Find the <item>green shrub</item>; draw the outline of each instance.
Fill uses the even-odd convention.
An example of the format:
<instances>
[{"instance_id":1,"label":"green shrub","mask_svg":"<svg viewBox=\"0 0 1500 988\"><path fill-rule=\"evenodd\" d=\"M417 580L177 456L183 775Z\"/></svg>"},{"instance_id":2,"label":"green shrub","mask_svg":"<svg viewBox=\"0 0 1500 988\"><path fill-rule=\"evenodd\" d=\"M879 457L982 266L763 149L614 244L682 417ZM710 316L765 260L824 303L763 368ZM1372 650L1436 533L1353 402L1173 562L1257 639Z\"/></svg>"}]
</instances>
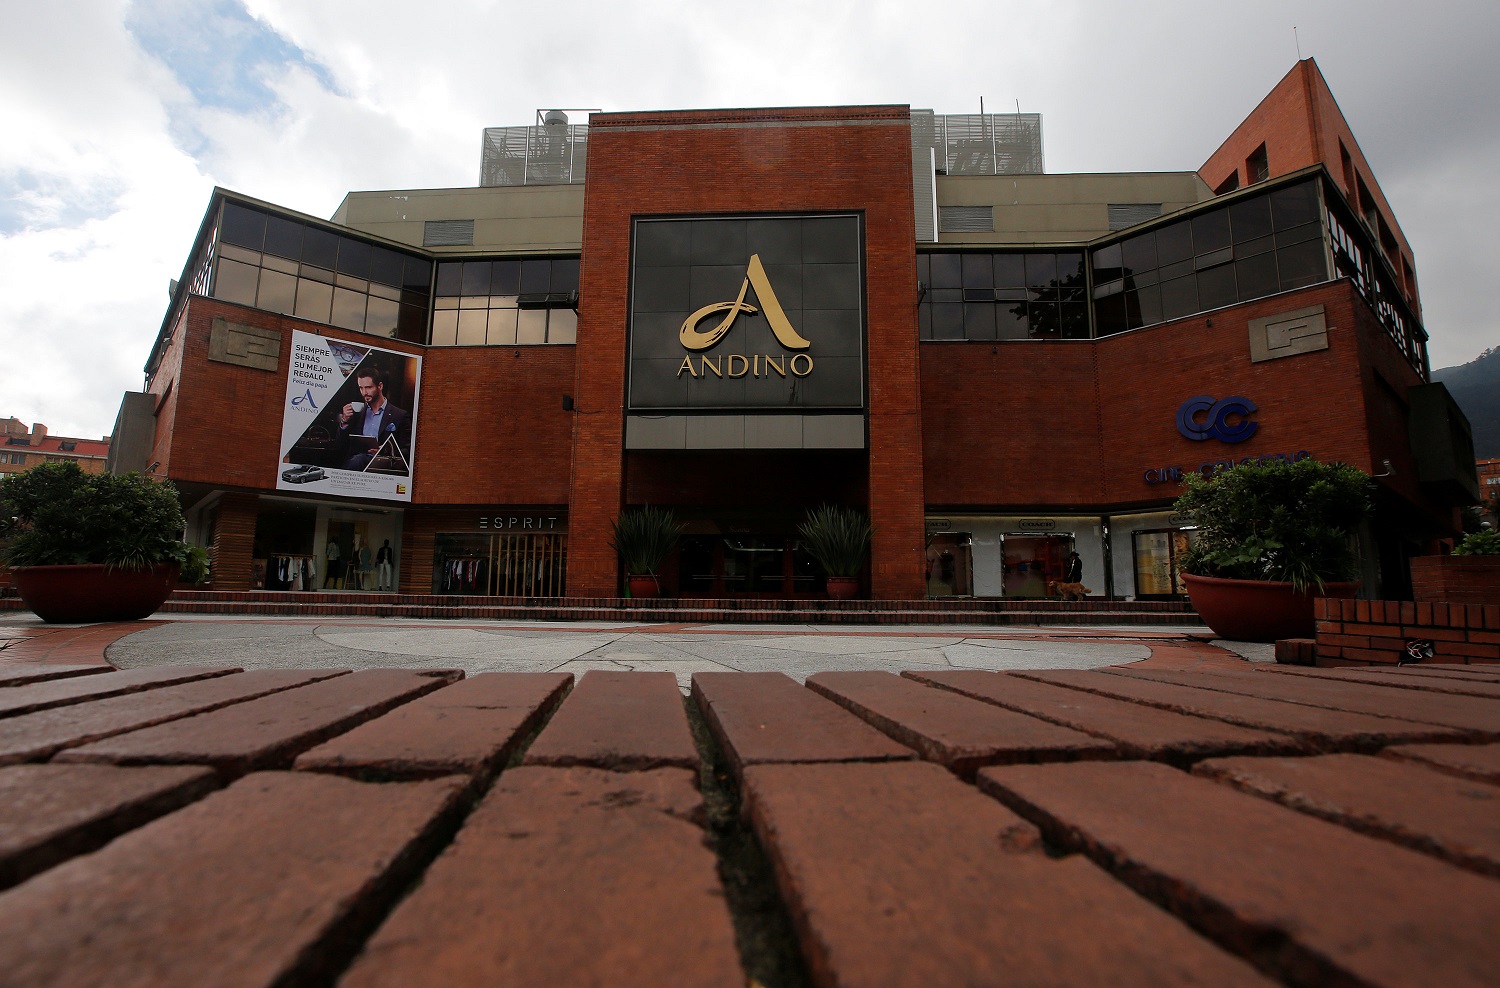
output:
<instances>
[{"instance_id":1,"label":"green shrub","mask_svg":"<svg viewBox=\"0 0 1500 988\"><path fill-rule=\"evenodd\" d=\"M1459 556L1477 556L1500 555L1500 532L1488 530L1470 534L1455 545L1452 554Z\"/></svg>"},{"instance_id":2,"label":"green shrub","mask_svg":"<svg viewBox=\"0 0 1500 988\"><path fill-rule=\"evenodd\" d=\"M1198 527L1195 542L1183 558L1183 569L1193 575L1291 582L1300 592L1328 581L1351 580L1358 575L1358 558L1355 541L1360 524L1370 516L1372 483L1368 475L1353 467L1304 459L1295 463L1245 464L1205 477L1191 473L1184 482L1188 490L1175 502L1177 512L1191 513Z\"/></svg>"},{"instance_id":3,"label":"green shrub","mask_svg":"<svg viewBox=\"0 0 1500 988\"><path fill-rule=\"evenodd\" d=\"M86 474L74 462L41 465L0 479L0 527L5 537L4 561L12 566L97 564L136 569L172 562L184 564L187 575L206 575L207 554L180 541L184 521L174 486L134 473L119 476Z\"/></svg>"},{"instance_id":4,"label":"green shrub","mask_svg":"<svg viewBox=\"0 0 1500 988\"><path fill-rule=\"evenodd\" d=\"M858 510L830 504L826 504L810 511L798 531L807 550L823 567L827 575L837 577L858 577L863 570L873 535L873 529L867 516Z\"/></svg>"},{"instance_id":5,"label":"green shrub","mask_svg":"<svg viewBox=\"0 0 1500 988\"><path fill-rule=\"evenodd\" d=\"M628 575L654 574L673 549L682 529L671 510L647 505L641 508L625 509L612 524L613 536L609 544L619 555Z\"/></svg>"}]
</instances>

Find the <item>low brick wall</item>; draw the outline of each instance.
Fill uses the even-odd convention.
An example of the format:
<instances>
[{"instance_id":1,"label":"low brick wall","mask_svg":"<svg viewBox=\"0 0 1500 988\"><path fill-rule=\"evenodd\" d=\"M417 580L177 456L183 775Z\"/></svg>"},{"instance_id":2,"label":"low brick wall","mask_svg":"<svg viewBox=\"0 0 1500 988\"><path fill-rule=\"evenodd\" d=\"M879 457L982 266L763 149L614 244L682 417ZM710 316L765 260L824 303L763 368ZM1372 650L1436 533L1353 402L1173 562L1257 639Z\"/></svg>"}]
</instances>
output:
<instances>
[{"instance_id":1,"label":"low brick wall","mask_svg":"<svg viewBox=\"0 0 1500 988\"><path fill-rule=\"evenodd\" d=\"M1452 604L1483 605L1500 605L1500 556L1462 556L1449 555L1417 557L1410 560L1414 599L1419 602L1444 602Z\"/></svg>"},{"instance_id":2,"label":"low brick wall","mask_svg":"<svg viewBox=\"0 0 1500 988\"><path fill-rule=\"evenodd\" d=\"M1374 664L1394 664L1406 657L1406 644L1412 640L1431 641L1434 654L1422 661L1441 663L1500 662L1500 605L1485 605L1396 601L1345 600L1322 598L1315 602L1317 620L1316 653L1317 665Z\"/></svg>"}]
</instances>

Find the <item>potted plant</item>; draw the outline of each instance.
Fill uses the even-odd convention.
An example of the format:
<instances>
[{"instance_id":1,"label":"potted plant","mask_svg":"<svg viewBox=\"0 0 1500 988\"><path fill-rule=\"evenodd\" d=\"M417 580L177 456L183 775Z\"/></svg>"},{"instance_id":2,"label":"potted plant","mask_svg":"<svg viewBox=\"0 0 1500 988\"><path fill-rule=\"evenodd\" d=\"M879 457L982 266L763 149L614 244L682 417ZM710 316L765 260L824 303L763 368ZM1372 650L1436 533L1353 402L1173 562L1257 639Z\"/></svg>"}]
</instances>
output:
<instances>
[{"instance_id":1,"label":"potted plant","mask_svg":"<svg viewBox=\"0 0 1500 988\"><path fill-rule=\"evenodd\" d=\"M1500 604L1500 531L1486 530L1471 533L1456 544L1450 555L1416 557L1410 560L1414 600L1425 602L1488 605Z\"/></svg>"},{"instance_id":2,"label":"potted plant","mask_svg":"<svg viewBox=\"0 0 1500 988\"><path fill-rule=\"evenodd\" d=\"M613 536L609 544L619 555L626 572L631 597L650 598L661 594L656 572L674 548L682 529L671 510L648 506L625 509L612 524Z\"/></svg>"},{"instance_id":3,"label":"potted plant","mask_svg":"<svg viewBox=\"0 0 1500 988\"><path fill-rule=\"evenodd\" d=\"M1314 596L1353 597L1358 566L1355 536L1371 510L1371 482L1367 474L1347 465L1305 459L1295 463L1245 464L1204 477L1194 474L1184 480L1187 490L1176 502L1176 511L1192 514L1198 527L1194 543L1183 558L1184 581L1196 611L1215 633L1227 639L1266 642L1312 636Z\"/></svg>"},{"instance_id":4,"label":"potted plant","mask_svg":"<svg viewBox=\"0 0 1500 988\"><path fill-rule=\"evenodd\" d=\"M43 464L0 480L0 526L5 534L4 557L21 598L43 621L71 623L141 619L160 608L181 575L191 583L206 578L207 554L179 539L184 523L175 487L132 472L122 476L85 474L74 462Z\"/></svg>"},{"instance_id":5,"label":"potted plant","mask_svg":"<svg viewBox=\"0 0 1500 988\"><path fill-rule=\"evenodd\" d=\"M829 504L825 504L809 512L797 529L807 550L821 565L827 575L827 591L831 598L840 600L854 598L869 553L873 530L867 515L855 509Z\"/></svg>"}]
</instances>

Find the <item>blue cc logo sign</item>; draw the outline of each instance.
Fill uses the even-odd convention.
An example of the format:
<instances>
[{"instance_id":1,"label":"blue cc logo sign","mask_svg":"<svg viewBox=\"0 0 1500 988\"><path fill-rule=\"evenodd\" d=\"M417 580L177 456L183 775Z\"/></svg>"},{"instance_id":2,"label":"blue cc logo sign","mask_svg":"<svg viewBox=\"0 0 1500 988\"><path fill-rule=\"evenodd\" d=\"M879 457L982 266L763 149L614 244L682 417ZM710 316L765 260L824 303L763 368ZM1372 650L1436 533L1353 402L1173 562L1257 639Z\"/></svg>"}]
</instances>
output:
<instances>
[{"instance_id":1,"label":"blue cc logo sign","mask_svg":"<svg viewBox=\"0 0 1500 988\"><path fill-rule=\"evenodd\" d=\"M1178 409L1176 420L1178 430L1185 437L1194 441L1205 441L1212 438L1231 444L1245 441L1255 434L1259 425L1248 417L1258 409L1248 398L1233 396L1216 401L1212 396L1200 395L1189 399Z\"/></svg>"}]
</instances>

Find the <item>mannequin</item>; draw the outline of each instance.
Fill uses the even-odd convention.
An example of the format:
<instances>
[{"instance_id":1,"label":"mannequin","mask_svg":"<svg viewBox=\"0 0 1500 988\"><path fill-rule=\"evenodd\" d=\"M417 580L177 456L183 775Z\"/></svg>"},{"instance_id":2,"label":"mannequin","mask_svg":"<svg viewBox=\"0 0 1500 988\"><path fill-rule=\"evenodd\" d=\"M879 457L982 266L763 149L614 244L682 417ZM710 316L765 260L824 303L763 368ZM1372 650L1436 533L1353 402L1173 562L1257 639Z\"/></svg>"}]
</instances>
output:
<instances>
[{"instance_id":1,"label":"mannequin","mask_svg":"<svg viewBox=\"0 0 1500 988\"><path fill-rule=\"evenodd\" d=\"M393 568L394 552L387 538L376 553L377 575L377 589L384 591L393 590Z\"/></svg>"}]
</instances>

